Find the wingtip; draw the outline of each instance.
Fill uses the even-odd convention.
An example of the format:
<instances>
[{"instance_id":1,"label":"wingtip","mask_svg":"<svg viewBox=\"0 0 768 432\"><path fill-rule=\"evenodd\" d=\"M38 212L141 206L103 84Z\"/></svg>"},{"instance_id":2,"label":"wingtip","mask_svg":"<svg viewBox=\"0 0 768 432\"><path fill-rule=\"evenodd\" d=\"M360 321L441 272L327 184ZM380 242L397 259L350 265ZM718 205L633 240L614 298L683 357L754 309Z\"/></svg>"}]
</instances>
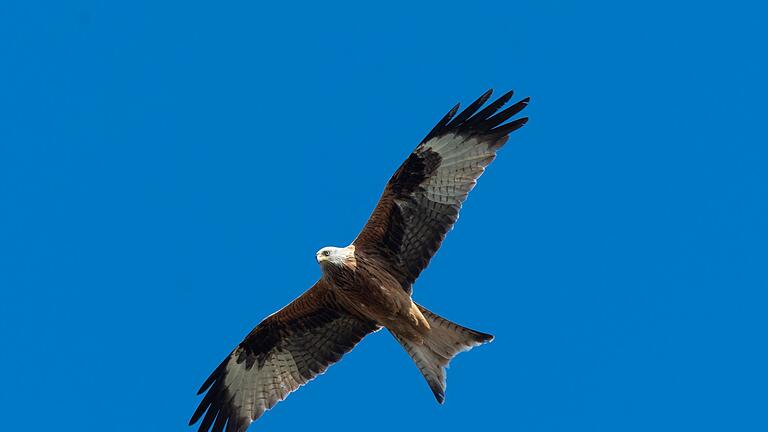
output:
<instances>
[{"instance_id":1,"label":"wingtip","mask_svg":"<svg viewBox=\"0 0 768 432\"><path fill-rule=\"evenodd\" d=\"M506 104L509 100L511 100L514 95L514 90L509 90L509 91L505 93L496 100L502 105L500 106L502 106Z\"/></svg>"},{"instance_id":2,"label":"wingtip","mask_svg":"<svg viewBox=\"0 0 768 432\"><path fill-rule=\"evenodd\" d=\"M203 402L199 405L191 417L188 424L191 426L198 422L200 419L206 412L210 408L208 403Z\"/></svg>"},{"instance_id":3,"label":"wingtip","mask_svg":"<svg viewBox=\"0 0 768 432\"><path fill-rule=\"evenodd\" d=\"M479 97L475 104L478 104L477 109L480 109L491 97L494 91L492 88L489 88L483 95Z\"/></svg>"},{"instance_id":4,"label":"wingtip","mask_svg":"<svg viewBox=\"0 0 768 432\"><path fill-rule=\"evenodd\" d=\"M192 426L199 421L199 420L203 413L198 413L199 409L199 407L191 417L188 423L188 426Z\"/></svg>"},{"instance_id":5,"label":"wingtip","mask_svg":"<svg viewBox=\"0 0 768 432\"><path fill-rule=\"evenodd\" d=\"M509 102L514 94L514 90L508 91L491 103L484 107L494 92L493 88L489 88L476 100L465 108L462 112L458 114L461 104L457 103L433 128L422 141L422 144L438 134L454 129L458 132L462 128L468 133L475 132L482 133L494 133L499 136L508 134L527 122L527 118L521 122L515 121L506 124L502 124L527 106L530 101L530 97L525 98L497 114L497 111ZM496 145L500 147L503 143Z\"/></svg>"},{"instance_id":6,"label":"wingtip","mask_svg":"<svg viewBox=\"0 0 768 432\"><path fill-rule=\"evenodd\" d=\"M461 107L461 103L459 102L454 105L449 112L451 118L452 117L453 117L460 108Z\"/></svg>"},{"instance_id":7,"label":"wingtip","mask_svg":"<svg viewBox=\"0 0 768 432\"><path fill-rule=\"evenodd\" d=\"M526 125L529 120L529 118L527 117L523 117L509 124L513 124L517 125L510 129L510 133L515 130L519 129Z\"/></svg>"}]
</instances>

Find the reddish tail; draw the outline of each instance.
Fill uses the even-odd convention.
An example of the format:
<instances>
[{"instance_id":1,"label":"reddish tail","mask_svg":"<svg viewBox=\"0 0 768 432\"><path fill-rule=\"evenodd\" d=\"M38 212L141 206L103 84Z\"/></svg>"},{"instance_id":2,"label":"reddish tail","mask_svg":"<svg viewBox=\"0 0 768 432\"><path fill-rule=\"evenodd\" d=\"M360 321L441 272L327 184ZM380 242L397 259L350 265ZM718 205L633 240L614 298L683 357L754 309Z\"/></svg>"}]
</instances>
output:
<instances>
[{"instance_id":1,"label":"reddish tail","mask_svg":"<svg viewBox=\"0 0 768 432\"><path fill-rule=\"evenodd\" d=\"M427 381L438 402L442 404L445 398L446 378L446 369L453 357L462 352L492 340L492 335L469 329L447 320L433 313L422 306L417 305L424 316L430 324L431 330L420 342L412 341L393 333L395 337L409 354Z\"/></svg>"}]
</instances>

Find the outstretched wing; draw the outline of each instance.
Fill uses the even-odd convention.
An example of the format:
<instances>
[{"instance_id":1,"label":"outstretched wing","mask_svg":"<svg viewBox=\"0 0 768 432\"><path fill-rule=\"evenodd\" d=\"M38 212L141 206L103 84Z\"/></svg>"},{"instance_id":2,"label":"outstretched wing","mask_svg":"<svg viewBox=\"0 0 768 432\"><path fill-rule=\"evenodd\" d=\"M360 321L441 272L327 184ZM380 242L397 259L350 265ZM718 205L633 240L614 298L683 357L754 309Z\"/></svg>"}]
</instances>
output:
<instances>
[{"instance_id":1,"label":"outstretched wing","mask_svg":"<svg viewBox=\"0 0 768 432\"><path fill-rule=\"evenodd\" d=\"M350 315L334 305L332 292L321 281L282 310L270 316L257 326L214 371L201 387L198 394L208 391L190 420L190 426L202 418L198 431L226 432L243 432L256 419L301 386L325 371L327 367L338 361L366 335L378 329L376 324Z\"/></svg>"},{"instance_id":2,"label":"outstretched wing","mask_svg":"<svg viewBox=\"0 0 768 432\"><path fill-rule=\"evenodd\" d=\"M527 117L504 123L528 105L528 97L497 113L513 97L511 91L481 110L493 92L489 90L457 116L458 104L445 115L392 176L369 220L353 244L362 251L378 255L391 266L390 271L399 279L403 289L410 293L412 284L427 265L456 221L462 204L487 165L495 158L496 153L506 142L510 133L527 123Z\"/></svg>"}]
</instances>

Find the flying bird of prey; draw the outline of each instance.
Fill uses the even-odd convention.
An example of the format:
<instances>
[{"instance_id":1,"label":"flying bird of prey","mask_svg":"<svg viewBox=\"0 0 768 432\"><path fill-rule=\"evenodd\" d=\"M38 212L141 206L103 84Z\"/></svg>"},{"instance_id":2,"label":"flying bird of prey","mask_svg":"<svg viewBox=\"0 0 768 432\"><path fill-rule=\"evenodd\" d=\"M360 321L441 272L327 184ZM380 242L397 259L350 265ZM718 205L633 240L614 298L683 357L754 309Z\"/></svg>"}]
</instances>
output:
<instances>
[{"instance_id":1,"label":"flying bird of prey","mask_svg":"<svg viewBox=\"0 0 768 432\"><path fill-rule=\"evenodd\" d=\"M437 315L412 300L412 285L427 265L458 218L460 207L482 173L508 139L508 135L525 124L527 117L506 122L527 106L529 97L499 111L513 97L511 91L483 108L492 94L490 90L458 114L458 103L433 128L389 180L365 227L348 247L324 247L315 254L323 275L311 288L282 309L263 320L224 360L203 384L197 394L206 393L190 421L190 426L202 419L198 431L243 432L267 410L338 361L369 333L386 328L408 353L426 380L438 402L443 403L445 395L445 370L452 358L460 352L492 340L493 336L463 327Z\"/></svg>"}]
</instances>

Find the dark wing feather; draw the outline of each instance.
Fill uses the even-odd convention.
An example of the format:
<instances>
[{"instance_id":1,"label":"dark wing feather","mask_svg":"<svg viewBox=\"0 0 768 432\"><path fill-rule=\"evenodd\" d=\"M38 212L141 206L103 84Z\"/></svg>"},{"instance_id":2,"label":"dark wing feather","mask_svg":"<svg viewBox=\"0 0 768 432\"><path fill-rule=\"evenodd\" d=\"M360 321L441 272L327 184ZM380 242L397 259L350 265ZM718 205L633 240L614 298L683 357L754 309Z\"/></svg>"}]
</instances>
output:
<instances>
[{"instance_id":1,"label":"dark wing feather","mask_svg":"<svg viewBox=\"0 0 768 432\"><path fill-rule=\"evenodd\" d=\"M350 315L334 304L332 291L319 281L315 286L284 308L261 322L214 371L201 387L198 394L206 393L190 421L190 426L203 418L198 431L227 432L243 432L256 419L301 386L325 371L327 367L338 361L366 335L378 329L377 324Z\"/></svg>"},{"instance_id":2,"label":"dark wing feather","mask_svg":"<svg viewBox=\"0 0 768 432\"><path fill-rule=\"evenodd\" d=\"M458 105L442 118L390 179L368 222L353 244L362 252L379 255L389 266L390 272L399 279L403 288L410 293L412 284L427 265L456 221L462 204L484 170L508 139L508 134L526 123L527 117L504 123L528 105L528 97L503 110L498 112L513 96L510 91L481 110L492 94L490 90L456 116Z\"/></svg>"}]
</instances>

